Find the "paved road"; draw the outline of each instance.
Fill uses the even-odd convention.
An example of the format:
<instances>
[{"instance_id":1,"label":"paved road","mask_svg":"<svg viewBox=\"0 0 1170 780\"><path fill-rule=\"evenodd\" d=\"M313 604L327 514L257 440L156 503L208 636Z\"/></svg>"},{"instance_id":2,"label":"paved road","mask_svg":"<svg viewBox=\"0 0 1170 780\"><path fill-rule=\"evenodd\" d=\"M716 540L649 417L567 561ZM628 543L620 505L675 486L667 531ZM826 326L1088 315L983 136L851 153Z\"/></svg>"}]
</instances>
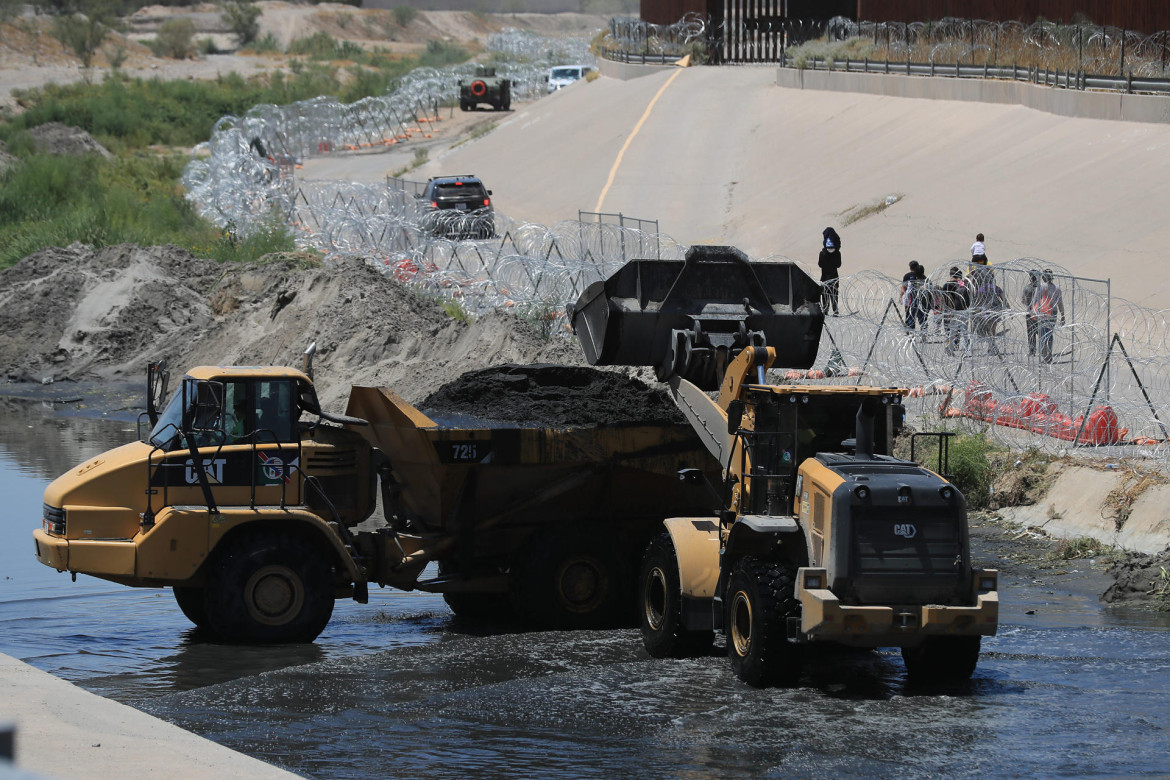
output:
<instances>
[{"instance_id":1,"label":"paved road","mask_svg":"<svg viewBox=\"0 0 1170 780\"><path fill-rule=\"evenodd\" d=\"M912 258L932 268L965 256L977 230L986 233L992 262L1030 255L1050 260L1085 276L1114 279L1114 294L1154 307L1170 307L1170 277L1156 272L1170 237L1164 206L1170 201L1170 126L1058 117L1022 107L793 90L777 87L772 67L688 68L664 91L629 146L603 204L604 210L660 220L662 230L680 241L734 243L756 256L780 254L811 264L815 259L822 227L837 224L844 240L845 271L873 268L900 276ZM671 71L624 82L608 78L579 84L515 112L491 133L437 157L417 171L420 176L471 171L483 177L495 191L496 206L513 217L549 224L595 208L617 155ZM876 212L842 228L846 215L869 209ZM892 207L875 211L891 194L900 198Z\"/></svg>"}]
</instances>

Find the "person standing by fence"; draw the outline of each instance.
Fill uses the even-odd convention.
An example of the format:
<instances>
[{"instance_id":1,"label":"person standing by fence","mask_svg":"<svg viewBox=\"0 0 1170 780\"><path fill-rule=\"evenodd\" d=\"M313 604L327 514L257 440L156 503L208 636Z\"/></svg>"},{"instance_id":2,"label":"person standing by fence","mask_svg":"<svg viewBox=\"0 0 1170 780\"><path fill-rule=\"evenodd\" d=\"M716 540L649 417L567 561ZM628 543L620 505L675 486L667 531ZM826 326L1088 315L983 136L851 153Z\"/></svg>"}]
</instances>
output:
<instances>
[{"instance_id":1,"label":"person standing by fence","mask_svg":"<svg viewBox=\"0 0 1170 780\"><path fill-rule=\"evenodd\" d=\"M925 330L926 322L931 305L929 301L930 295L927 288L928 282L923 266L916 261L909 261L910 272L904 275L901 288L901 302L905 309L905 325L907 329L914 330L916 321L921 329Z\"/></svg>"},{"instance_id":2,"label":"person standing by fence","mask_svg":"<svg viewBox=\"0 0 1170 780\"><path fill-rule=\"evenodd\" d=\"M1040 283L1040 272L1032 269L1029 273L1029 279L1022 292L1021 300L1024 307L1029 356L1035 356L1037 349L1037 318L1032 309L1032 305L1036 290Z\"/></svg>"},{"instance_id":3,"label":"person standing by fence","mask_svg":"<svg viewBox=\"0 0 1170 780\"><path fill-rule=\"evenodd\" d=\"M1050 364L1053 360L1053 348L1054 332L1057 315L1059 315L1061 325L1065 325L1065 317L1062 292L1053 279L1053 272L1047 269L1042 272L1041 283L1037 286L1032 298L1031 311L1036 320L1037 335L1041 361Z\"/></svg>"},{"instance_id":4,"label":"person standing by fence","mask_svg":"<svg viewBox=\"0 0 1170 780\"><path fill-rule=\"evenodd\" d=\"M952 266L949 273L949 280L941 287L940 300L948 341L946 349L947 354L953 354L957 350L967 352L967 311L970 305L971 295L959 267Z\"/></svg>"},{"instance_id":5,"label":"person standing by fence","mask_svg":"<svg viewBox=\"0 0 1170 780\"><path fill-rule=\"evenodd\" d=\"M833 227L826 227L823 232L823 246L818 259L818 265L821 270L822 298L822 311L827 315L831 304L834 316L839 316L838 302L839 294L839 272L842 262L840 251L841 243L840 238Z\"/></svg>"}]
</instances>

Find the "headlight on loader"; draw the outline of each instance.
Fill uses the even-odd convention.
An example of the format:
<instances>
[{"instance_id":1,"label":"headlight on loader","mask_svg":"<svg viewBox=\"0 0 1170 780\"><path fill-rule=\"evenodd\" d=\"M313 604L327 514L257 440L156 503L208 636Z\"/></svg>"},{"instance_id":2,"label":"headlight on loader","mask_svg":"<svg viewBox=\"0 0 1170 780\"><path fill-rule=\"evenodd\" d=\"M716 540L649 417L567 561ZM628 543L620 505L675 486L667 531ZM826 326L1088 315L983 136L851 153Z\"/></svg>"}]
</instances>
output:
<instances>
[{"instance_id":1,"label":"headlight on loader","mask_svg":"<svg viewBox=\"0 0 1170 780\"><path fill-rule=\"evenodd\" d=\"M43 504L43 510L42 523L43 529L46 533L58 536L64 536L66 533L66 524L65 509L54 507L47 504Z\"/></svg>"}]
</instances>

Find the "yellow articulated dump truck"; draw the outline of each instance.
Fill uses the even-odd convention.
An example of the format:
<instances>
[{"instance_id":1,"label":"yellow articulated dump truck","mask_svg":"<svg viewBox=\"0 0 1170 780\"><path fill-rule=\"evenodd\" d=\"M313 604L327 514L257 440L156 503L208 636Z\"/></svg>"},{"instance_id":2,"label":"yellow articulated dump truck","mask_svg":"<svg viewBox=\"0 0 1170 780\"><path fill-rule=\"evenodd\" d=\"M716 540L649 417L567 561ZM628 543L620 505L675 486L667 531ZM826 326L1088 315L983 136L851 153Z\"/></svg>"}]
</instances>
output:
<instances>
[{"instance_id":1,"label":"yellow articulated dump truck","mask_svg":"<svg viewBox=\"0 0 1170 780\"><path fill-rule=\"evenodd\" d=\"M679 469L698 468L719 476L714 462L686 422L653 422L564 428L454 428L441 426L387 389L353 387L346 417L322 411L308 371L273 367L201 367L190 369L161 413L155 410L166 383L153 365L148 392L150 435L92 459L54 481L45 491L43 525L34 533L37 559L60 571L86 574L132 586L171 586L179 606L192 622L231 642L310 642L327 626L337 597L366 602L369 583L442 593L457 614L504 619L514 610L537 626L578 628L634 623L633 580L641 550L667 515L713 511L703 487L679 484ZM380 487L385 517L373 517Z\"/></svg>"},{"instance_id":2,"label":"yellow articulated dump truck","mask_svg":"<svg viewBox=\"0 0 1170 780\"><path fill-rule=\"evenodd\" d=\"M644 646L654 657L682 657L709 653L716 634L724 635L731 666L750 685L792 684L799 679L806 654L825 644L900 648L911 682L967 680L976 669L982 636L995 634L998 620L997 572L972 568L964 497L945 477L948 434L916 434L936 437L937 472L892 456L893 436L903 417L902 389L878 387L768 384L768 369L811 367L823 323L817 284L789 263L750 262L733 247L691 247L684 267L669 270L654 261L634 261L584 292L573 310L573 323L590 363L653 366L721 468L719 516L670 517L646 548L639 573L639 613ZM686 478L701 483L703 475L691 471Z\"/></svg>"}]
</instances>

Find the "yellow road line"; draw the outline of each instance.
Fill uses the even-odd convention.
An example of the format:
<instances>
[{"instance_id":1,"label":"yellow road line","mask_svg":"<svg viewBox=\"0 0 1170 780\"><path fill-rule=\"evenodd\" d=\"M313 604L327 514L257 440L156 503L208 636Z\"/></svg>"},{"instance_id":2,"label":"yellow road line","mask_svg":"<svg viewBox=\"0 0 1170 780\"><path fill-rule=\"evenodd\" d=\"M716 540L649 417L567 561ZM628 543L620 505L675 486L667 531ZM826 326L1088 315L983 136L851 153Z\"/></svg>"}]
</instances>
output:
<instances>
[{"instance_id":1,"label":"yellow road line","mask_svg":"<svg viewBox=\"0 0 1170 780\"><path fill-rule=\"evenodd\" d=\"M611 169L606 183L601 192L594 211L601 212L604 201L613 183L624 156L632 141L636 137L658 100L678 75L683 71L680 67L661 87L649 103L644 113L635 126L619 152Z\"/></svg>"}]
</instances>

